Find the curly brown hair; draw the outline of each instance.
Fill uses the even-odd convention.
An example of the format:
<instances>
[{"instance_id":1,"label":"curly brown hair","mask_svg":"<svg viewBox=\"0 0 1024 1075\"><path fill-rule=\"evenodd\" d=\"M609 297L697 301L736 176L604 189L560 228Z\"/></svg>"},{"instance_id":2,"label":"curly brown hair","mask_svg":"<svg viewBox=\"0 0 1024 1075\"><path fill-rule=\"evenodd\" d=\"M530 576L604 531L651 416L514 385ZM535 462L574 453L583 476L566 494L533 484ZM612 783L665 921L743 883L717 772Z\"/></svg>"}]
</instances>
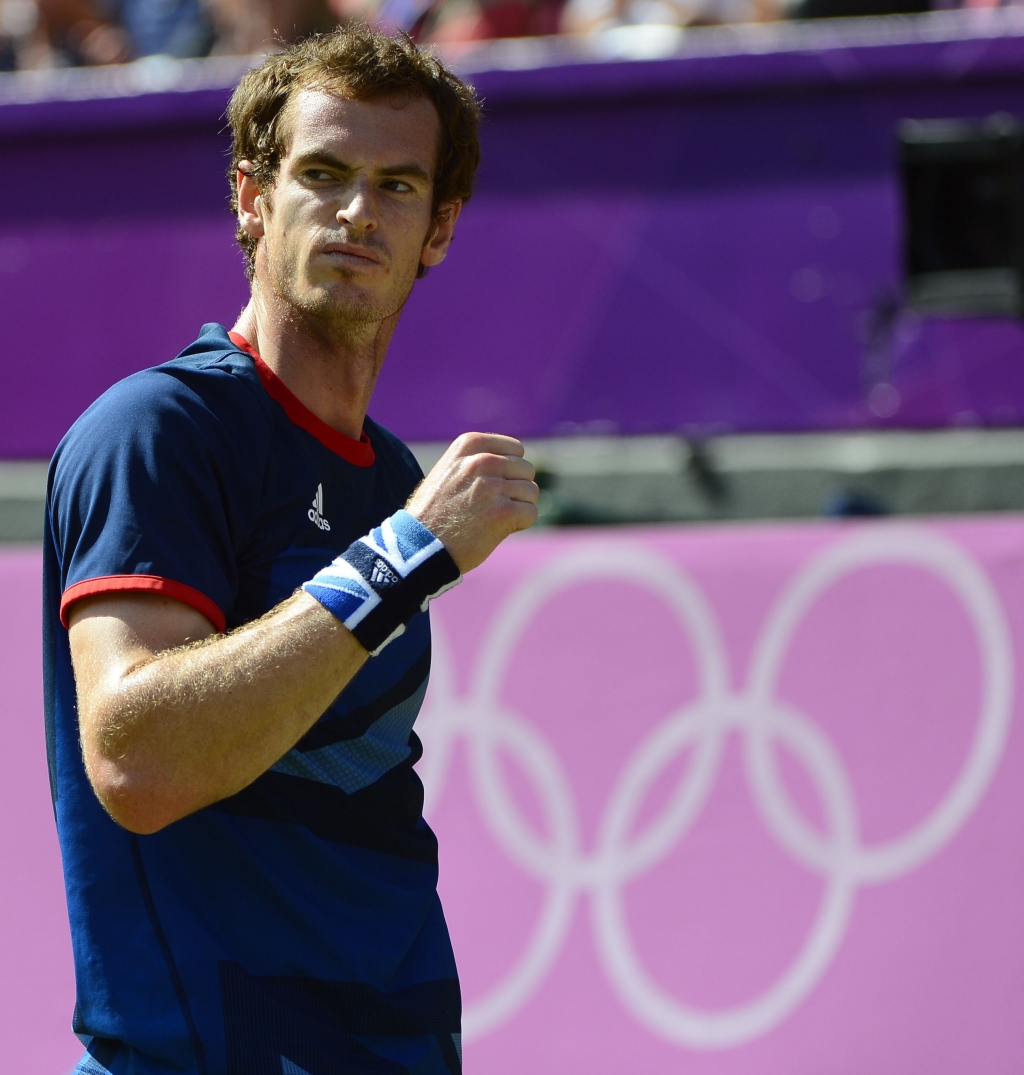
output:
<instances>
[{"instance_id":1,"label":"curly brown hair","mask_svg":"<svg viewBox=\"0 0 1024 1075\"><path fill-rule=\"evenodd\" d=\"M253 165L250 174L263 192L272 191L286 148L281 118L292 95L301 89L320 88L339 92L358 100L368 100L406 91L426 98L434 104L441 124L433 191L434 220L442 219L453 203L469 200L480 155L479 143L480 103L473 88L458 78L431 52L419 49L407 34L390 37L366 25L355 22L325 34L317 34L270 56L243 77L231 97L226 115L233 135L230 174L232 213L238 210L237 174L239 162L246 159ZM238 229L235 235L246 256L246 272L251 280L258 240Z\"/></svg>"}]
</instances>

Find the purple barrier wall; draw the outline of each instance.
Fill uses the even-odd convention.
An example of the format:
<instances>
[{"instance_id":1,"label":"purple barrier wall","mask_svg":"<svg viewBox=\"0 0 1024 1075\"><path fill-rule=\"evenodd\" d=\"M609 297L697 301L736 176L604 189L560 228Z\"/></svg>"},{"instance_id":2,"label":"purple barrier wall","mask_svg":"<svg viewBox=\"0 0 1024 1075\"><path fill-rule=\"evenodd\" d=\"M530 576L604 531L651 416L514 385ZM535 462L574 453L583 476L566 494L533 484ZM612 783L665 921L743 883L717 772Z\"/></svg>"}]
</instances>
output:
<instances>
[{"instance_id":1,"label":"purple barrier wall","mask_svg":"<svg viewBox=\"0 0 1024 1075\"><path fill-rule=\"evenodd\" d=\"M1002 109L1024 114L1024 22L1013 10L977 21L956 14L886 24L886 31L851 36L805 28L756 32L740 55L732 38L701 30L687 36L680 57L654 62L575 62L556 52L548 68L480 71L473 76L489 105L479 193L466 212L449 262L416 287L381 382L374 414L407 438L445 439L475 425L533 436L564 432L842 428L878 424L1016 423L1024 414L1024 329L1014 322L899 322L891 360L896 394L868 406L868 393L886 361L870 350L873 312L900 292L900 215L893 132L900 117L981 116ZM14 103L4 82L0 128L0 456L47 456L74 417L114 379L175 354L206 320L232 321L247 293L226 210L222 88L94 100Z\"/></svg>"},{"instance_id":2,"label":"purple barrier wall","mask_svg":"<svg viewBox=\"0 0 1024 1075\"><path fill-rule=\"evenodd\" d=\"M956 522L836 524L538 534L511 541L436 608L436 661L422 723L427 810L442 843L442 889L465 987L467 1069L482 1075L615 1075L634 1070L650 1075L814 1075L839 1070L877 1075L1018 1075L1024 1044L1021 965L1024 937L1024 751L1015 678L1024 638L1024 516ZM38 678L38 557L6 554L0 562L2 676L14 753L7 771L2 900L5 1055L19 1075L54 1075L72 1064L68 959L43 754Z\"/></svg>"}]
</instances>

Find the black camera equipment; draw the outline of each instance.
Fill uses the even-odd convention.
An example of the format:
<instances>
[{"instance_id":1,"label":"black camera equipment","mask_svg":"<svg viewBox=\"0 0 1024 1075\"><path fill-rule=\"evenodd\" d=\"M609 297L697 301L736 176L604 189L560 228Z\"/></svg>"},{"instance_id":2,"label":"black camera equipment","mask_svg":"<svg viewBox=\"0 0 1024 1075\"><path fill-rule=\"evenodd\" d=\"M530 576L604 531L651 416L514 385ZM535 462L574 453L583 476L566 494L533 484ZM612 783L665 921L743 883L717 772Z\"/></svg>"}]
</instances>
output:
<instances>
[{"instance_id":1,"label":"black camera equipment","mask_svg":"<svg viewBox=\"0 0 1024 1075\"><path fill-rule=\"evenodd\" d=\"M983 121L949 120L904 120L899 127L905 207L907 303L921 313L951 316L1024 315L1024 124L1008 114L996 114Z\"/></svg>"}]
</instances>

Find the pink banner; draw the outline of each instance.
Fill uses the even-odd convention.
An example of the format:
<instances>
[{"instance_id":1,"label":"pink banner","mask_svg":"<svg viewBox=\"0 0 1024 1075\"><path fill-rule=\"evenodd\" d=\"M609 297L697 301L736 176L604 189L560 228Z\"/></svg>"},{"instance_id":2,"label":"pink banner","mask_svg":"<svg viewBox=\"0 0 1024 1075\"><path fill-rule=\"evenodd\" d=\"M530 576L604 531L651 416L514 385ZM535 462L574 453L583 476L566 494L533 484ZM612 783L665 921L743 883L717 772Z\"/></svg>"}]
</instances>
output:
<instances>
[{"instance_id":1,"label":"pink banner","mask_svg":"<svg viewBox=\"0 0 1024 1075\"><path fill-rule=\"evenodd\" d=\"M645 529L539 533L514 540L435 607L435 668L422 723L428 816L441 837L443 895L464 980L466 1069L474 1075L670 1074L820 1075L825 1072L1017 1075L1024 1048L1024 745L1013 724L1024 612L1024 518L1004 517L963 521ZM2 877L5 1050L18 1075L55 1075L74 1063L68 945L45 777L38 680L38 557L9 554L0 560L2 682L14 752L7 782Z\"/></svg>"},{"instance_id":2,"label":"pink banner","mask_svg":"<svg viewBox=\"0 0 1024 1075\"><path fill-rule=\"evenodd\" d=\"M62 874L47 775L42 697L41 638L41 555L37 551L0 552L0 710L7 763L0 790L0 916L0 1032L7 1071L27 1075L63 1075L71 1070L83 1051L70 1029L75 992Z\"/></svg>"}]
</instances>

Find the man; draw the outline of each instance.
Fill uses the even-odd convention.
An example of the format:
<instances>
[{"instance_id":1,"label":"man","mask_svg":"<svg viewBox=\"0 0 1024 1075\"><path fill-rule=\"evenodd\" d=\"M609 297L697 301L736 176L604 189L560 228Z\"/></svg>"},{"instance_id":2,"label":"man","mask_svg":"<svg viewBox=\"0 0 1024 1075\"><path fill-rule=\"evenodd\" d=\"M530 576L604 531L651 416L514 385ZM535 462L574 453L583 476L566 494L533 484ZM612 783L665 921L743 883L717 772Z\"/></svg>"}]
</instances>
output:
<instances>
[{"instance_id":1,"label":"man","mask_svg":"<svg viewBox=\"0 0 1024 1075\"><path fill-rule=\"evenodd\" d=\"M233 190L241 242L249 259L253 296L230 334L213 324L179 358L117 384L82 416L59 447L51 470L46 571L48 746L74 944L78 994L74 1028L88 1046L78 1072L267 1075L458 1072L461 1066L459 982L436 889L436 841L421 816L422 788L412 768L421 751L412 726L425 690L429 660L428 601L486 558L505 536L533 524L538 491L518 440L472 433L457 439L425 481L407 449L365 414L391 336L416 277L444 259L477 162L478 107L469 88L409 42L357 28L309 41L271 58L242 80L228 112L234 135Z\"/></svg>"}]
</instances>

